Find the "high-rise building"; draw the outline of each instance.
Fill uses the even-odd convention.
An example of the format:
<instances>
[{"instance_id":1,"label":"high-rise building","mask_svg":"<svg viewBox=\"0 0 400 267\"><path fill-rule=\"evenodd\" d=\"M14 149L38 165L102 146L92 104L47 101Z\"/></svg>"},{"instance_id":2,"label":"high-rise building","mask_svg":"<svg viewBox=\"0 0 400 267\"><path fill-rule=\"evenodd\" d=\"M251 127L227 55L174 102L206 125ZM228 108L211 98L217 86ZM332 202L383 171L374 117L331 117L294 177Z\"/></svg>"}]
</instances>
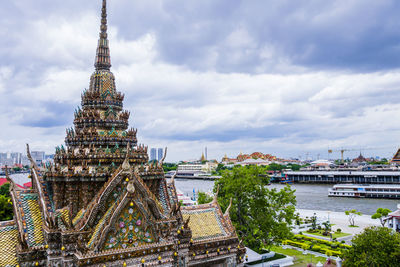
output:
<instances>
[{"instance_id":1,"label":"high-rise building","mask_svg":"<svg viewBox=\"0 0 400 267\"><path fill-rule=\"evenodd\" d=\"M21 164L22 153L16 152L12 152L11 155L10 155L13 160L14 164Z\"/></svg>"},{"instance_id":2,"label":"high-rise building","mask_svg":"<svg viewBox=\"0 0 400 267\"><path fill-rule=\"evenodd\" d=\"M38 168L32 154L27 151L32 167L31 177L33 185L30 189L16 189L12 182L10 192L13 200L14 220L0 223L1 244L0 249L0 266L6 266L175 266L243 266L245 248L240 243L229 216L229 212L223 213L216 199L210 203L188 207L180 207L173 179L168 184L161 165L148 162L147 147L137 144L136 130L128 129L129 112L123 109L124 95L116 90L114 74L110 70L111 66L107 30L106 0L103 0L101 25L95 63L95 70L91 77L89 89L83 92L81 106L75 111L74 127L67 130L65 145L56 148L54 163Z\"/></svg>"},{"instance_id":3,"label":"high-rise building","mask_svg":"<svg viewBox=\"0 0 400 267\"><path fill-rule=\"evenodd\" d=\"M45 152L43 151L32 151L31 154L32 157L35 161L38 166L41 166L43 162L45 159Z\"/></svg>"},{"instance_id":4,"label":"high-rise building","mask_svg":"<svg viewBox=\"0 0 400 267\"><path fill-rule=\"evenodd\" d=\"M162 148L158 148L157 160L160 162L162 160L163 156L163 149Z\"/></svg>"},{"instance_id":5,"label":"high-rise building","mask_svg":"<svg viewBox=\"0 0 400 267\"><path fill-rule=\"evenodd\" d=\"M151 148L150 151L150 161L158 160L157 159L157 149L155 148Z\"/></svg>"},{"instance_id":6,"label":"high-rise building","mask_svg":"<svg viewBox=\"0 0 400 267\"><path fill-rule=\"evenodd\" d=\"M30 162L27 156L26 155L22 155L21 158L21 163L24 167L25 166L30 164Z\"/></svg>"},{"instance_id":7,"label":"high-rise building","mask_svg":"<svg viewBox=\"0 0 400 267\"><path fill-rule=\"evenodd\" d=\"M8 165L6 164L7 160L7 153L0 153L0 165Z\"/></svg>"}]
</instances>

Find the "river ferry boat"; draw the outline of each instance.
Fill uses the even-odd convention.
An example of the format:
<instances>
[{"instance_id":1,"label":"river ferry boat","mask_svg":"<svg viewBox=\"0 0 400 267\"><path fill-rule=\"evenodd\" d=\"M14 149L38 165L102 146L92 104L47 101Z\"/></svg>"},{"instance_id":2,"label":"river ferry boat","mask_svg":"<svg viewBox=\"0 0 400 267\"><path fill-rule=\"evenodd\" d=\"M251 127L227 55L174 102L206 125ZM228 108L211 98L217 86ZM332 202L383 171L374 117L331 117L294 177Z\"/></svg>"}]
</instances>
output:
<instances>
[{"instance_id":1,"label":"river ferry boat","mask_svg":"<svg viewBox=\"0 0 400 267\"><path fill-rule=\"evenodd\" d=\"M365 198L388 198L395 199L400 198L400 185L376 184L372 185L364 184L338 184L333 186L333 188L329 190L328 196L333 197L344 197Z\"/></svg>"}]
</instances>

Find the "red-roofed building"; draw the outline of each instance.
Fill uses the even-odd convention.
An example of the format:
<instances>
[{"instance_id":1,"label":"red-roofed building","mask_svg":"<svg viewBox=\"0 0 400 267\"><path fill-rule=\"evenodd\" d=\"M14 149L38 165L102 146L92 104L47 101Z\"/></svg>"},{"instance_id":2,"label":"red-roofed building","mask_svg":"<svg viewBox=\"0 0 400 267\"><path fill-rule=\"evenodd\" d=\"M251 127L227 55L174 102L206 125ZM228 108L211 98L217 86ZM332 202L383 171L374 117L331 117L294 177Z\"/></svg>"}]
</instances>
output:
<instances>
[{"instance_id":1,"label":"red-roofed building","mask_svg":"<svg viewBox=\"0 0 400 267\"><path fill-rule=\"evenodd\" d=\"M0 186L1 186L6 183L8 182L6 178L0 178Z\"/></svg>"},{"instance_id":2,"label":"red-roofed building","mask_svg":"<svg viewBox=\"0 0 400 267\"><path fill-rule=\"evenodd\" d=\"M26 182L28 183L24 183L23 186L23 187L27 189L32 187L32 182Z\"/></svg>"},{"instance_id":3,"label":"red-roofed building","mask_svg":"<svg viewBox=\"0 0 400 267\"><path fill-rule=\"evenodd\" d=\"M18 184L15 184L19 187L23 189L27 189L32 187L32 183L30 182L28 182L22 185L22 186ZM5 178L0 178L0 186L2 186L7 183L8 183L7 179Z\"/></svg>"}]
</instances>

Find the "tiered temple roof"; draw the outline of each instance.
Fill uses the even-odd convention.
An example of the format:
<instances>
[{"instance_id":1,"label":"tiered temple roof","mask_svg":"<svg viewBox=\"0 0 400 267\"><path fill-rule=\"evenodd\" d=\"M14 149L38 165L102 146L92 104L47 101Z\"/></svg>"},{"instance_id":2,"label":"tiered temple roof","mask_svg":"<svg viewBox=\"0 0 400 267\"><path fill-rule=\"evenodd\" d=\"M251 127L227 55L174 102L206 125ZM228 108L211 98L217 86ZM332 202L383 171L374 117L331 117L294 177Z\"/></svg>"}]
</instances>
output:
<instances>
[{"instance_id":1,"label":"tiered temple roof","mask_svg":"<svg viewBox=\"0 0 400 267\"><path fill-rule=\"evenodd\" d=\"M65 146L56 147L55 163L39 168L30 155L28 145L27 152L31 165L32 189L18 188L8 176L14 211L14 220L0 224L0 266L212 266L222 264L229 266L242 266L242 260L245 250L240 244L229 217L229 211L223 214L216 200L209 204L182 208L179 204L173 179L167 184L162 167L162 162L148 164L147 146L137 144L136 129L128 129L129 112L123 109L124 95L117 91L114 76L111 70L110 51L107 36L107 23L106 0L103 0L100 36L96 53L95 70L90 79L90 88L83 92L81 106L75 112L74 127L66 130Z\"/></svg>"},{"instance_id":2,"label":"tiered temple roof","mask_svg":"<svg viewBox=\"0 0 400 267\"><path fill-rule=\"evenodd\" d=\"M391 161L391 162L396 164L400 164L400 150L399 148L393 157Z\"/></svg>"}]
</instances>

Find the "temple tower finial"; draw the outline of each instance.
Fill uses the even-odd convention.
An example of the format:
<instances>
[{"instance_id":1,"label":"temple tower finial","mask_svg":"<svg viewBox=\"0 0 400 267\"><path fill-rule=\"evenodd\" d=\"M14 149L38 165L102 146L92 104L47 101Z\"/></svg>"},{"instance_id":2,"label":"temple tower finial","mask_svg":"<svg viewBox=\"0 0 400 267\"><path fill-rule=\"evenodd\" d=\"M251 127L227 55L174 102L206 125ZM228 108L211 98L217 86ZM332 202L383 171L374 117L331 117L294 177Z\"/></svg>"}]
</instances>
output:
<instances>
[{"instance_id":1,"label":"temple tower finial","mask_svg":"<svg viewBox=\"0 0 400 267\"><path fill-rule=\"evenodd\" d=\"M108 38L107 31L107 9L106 11L107 4L106 0L103 0L102 9L100 32L97 50L96 55L95 66L96 70L110 70L111 66L110 53L108 41L107 36Z\"/></svg>"}]
</instances>

